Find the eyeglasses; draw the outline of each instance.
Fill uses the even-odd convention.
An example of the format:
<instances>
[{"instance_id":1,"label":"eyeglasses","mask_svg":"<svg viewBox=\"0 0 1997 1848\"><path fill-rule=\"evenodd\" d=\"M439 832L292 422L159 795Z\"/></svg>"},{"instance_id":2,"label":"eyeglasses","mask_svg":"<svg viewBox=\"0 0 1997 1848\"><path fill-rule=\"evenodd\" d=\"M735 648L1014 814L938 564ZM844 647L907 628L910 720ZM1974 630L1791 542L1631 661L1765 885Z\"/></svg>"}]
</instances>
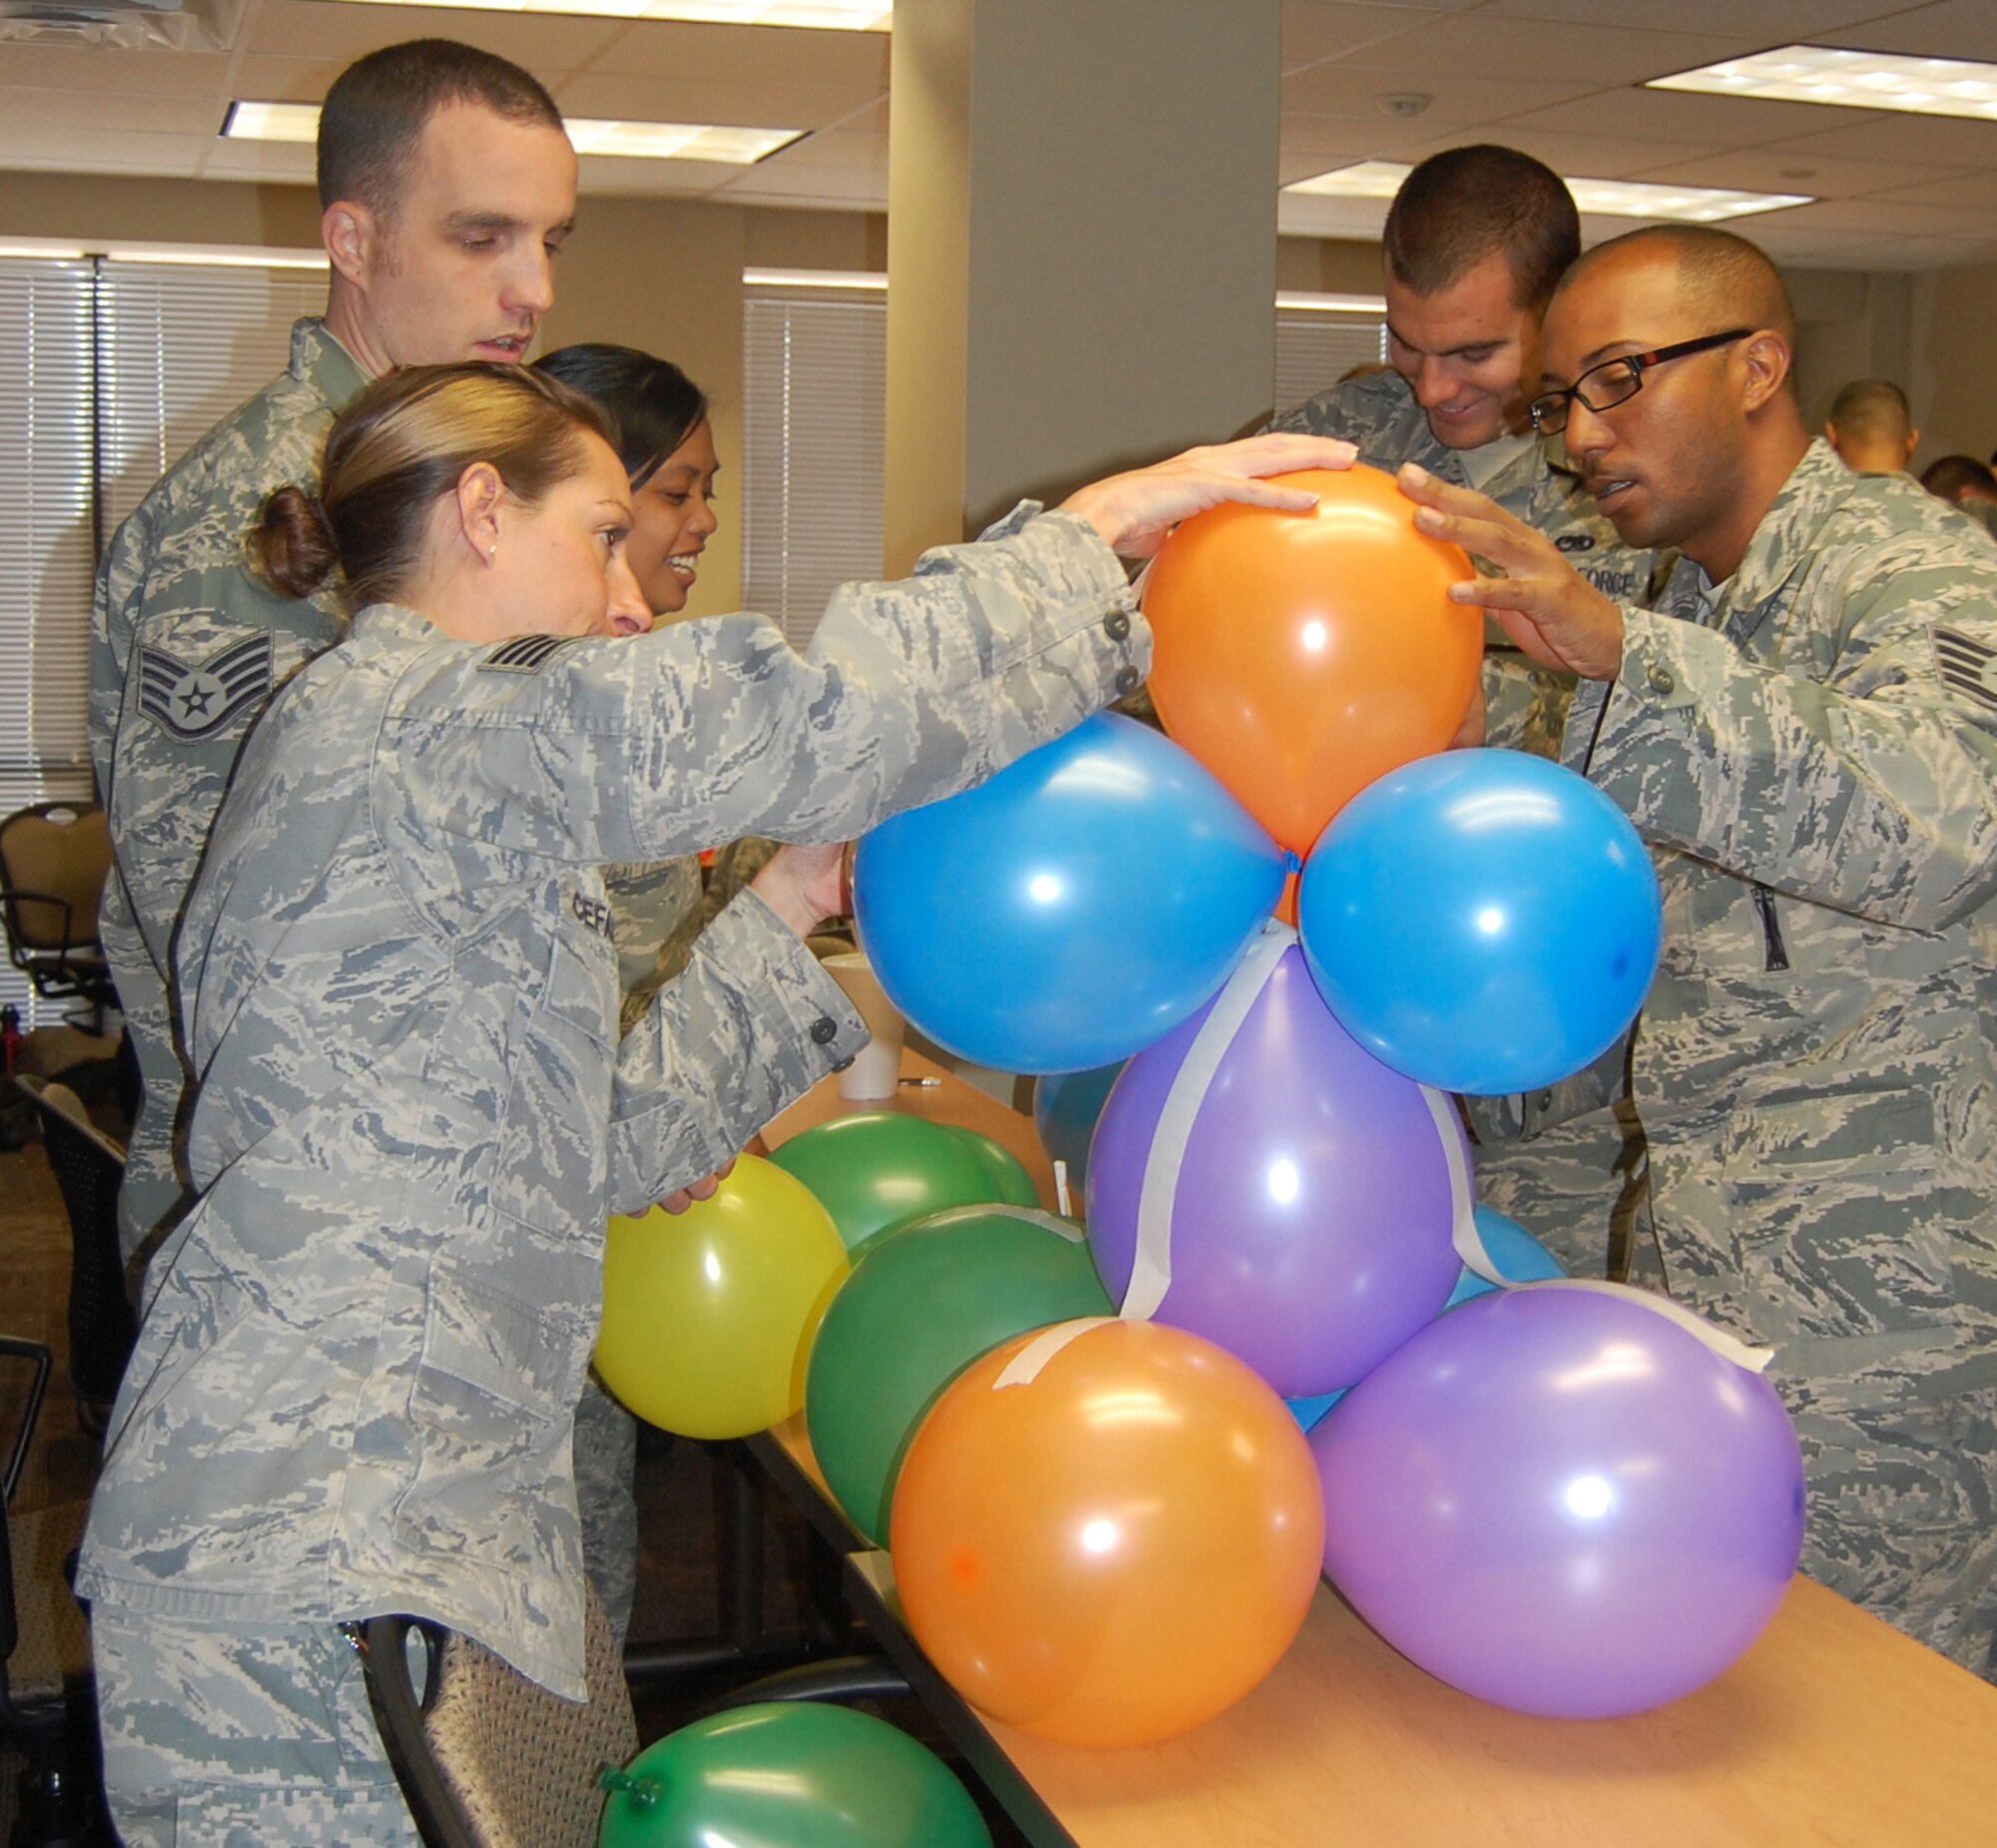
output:
<instances>
[{"instance_id":1,"label":"eyeglasses","mask_svg":"<svg viewBox=\"0 0 1997 1848\"><path fill-rule=\"evenodd\" d=\"M1646 352L1616 357L1587 370L1571 386L1534 397L1527 406L1533 426L1540 434L1558 434L1566 428L1572 403L1578 401L1590 411L1601 412L1629 400L1642 389L1644 371L1659 364L1727 344L1752 334L1753 328L1738 328L1670 344Z\"/></svg>"}]
</instances>

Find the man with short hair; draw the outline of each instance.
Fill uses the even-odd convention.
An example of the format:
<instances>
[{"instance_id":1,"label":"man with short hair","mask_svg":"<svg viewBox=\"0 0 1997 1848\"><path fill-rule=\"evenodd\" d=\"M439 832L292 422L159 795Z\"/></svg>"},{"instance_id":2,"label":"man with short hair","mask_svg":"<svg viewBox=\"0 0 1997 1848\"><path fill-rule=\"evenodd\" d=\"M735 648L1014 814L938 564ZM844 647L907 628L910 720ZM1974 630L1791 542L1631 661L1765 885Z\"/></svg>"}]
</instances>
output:
<instances>
[{"instance_id":1,"label":"man with short hair","mask_svg":"<svg viewBox=\"0 0 1997 1848\"><path fill-rule=\"evenodd\" d=\"M1909 402L1900 386L1882 377L1849 381L1835 395L1824 430L1825 437L1847 467L1859 472L1906 473L1921 433L1912 426Z\"/></svg>"},{"instance_id":2,"label":"man with short hair","mask_svg":"<svg viewBox=\"0 0 1997 1848\"><path fill-rule=\"evenodd\" d=\"M1539 386L1542 319L1557 282L1581 251L1580 218L1564 181L1541 162L1510 148L1479 144L1438 153L1413 168L1396 195L1382 235L1390 370L1343 382L1278 415L1269 427L1353 439L1363 462L1392 471L1412 461L1442 480L1479 489L1545 535L1605 594L1619 601L1643 601L1661 562L1654 551L1622 542L1556 444L1538 440L1527 413L1527 398ZM1569 1087L1472 1104L1481 1197L1521 1220L1570 1269L1601 1275L1610 1259L1613 1228L1626 1225L1643 1186L1642 1137L1627 1098L1620 1047L1580 1083L1595 1107L1579 1109ZM1483 711L1472 715L1466 735L1556 753L1573 681L1531 665L1499 630L1489 629Z\"/></svg>"},{"instance_id":3,"label":"man with short hair","mask_svg":"<svg viewBox=\"0 0 1997 1848\"><path fill-rule=\"evenodd\" d=\"M1922 488L1969 516L1991 538L1997 541L1997 474L1988 466L1967 455L1955 454L1939 458L1920 474Z\"/></svg>"},{"instance_id":4,"label":"man with short hair","mask_svg":"<svg viewBox=\"0 0 1997 1848\"><path fill-rule=\"evenodd\" d=\"M1642 230L1592 251L1566 276L1546 317L1545 386L1534 404L1627 542L1681 554L1657 607L1603 595L1548 540L1483 497L1411 470L1402 477L1424 530L1464 545L1507 573L1452 593L1489 611L1533 659L1580 676L1562 756L1627 812L1651 846L1664 901L1664 960L1634 1039L1634 1088L1651 1149L1655 1281L1719 1323L1774 1350L1772 1371L1804 1446L1809 1501L1803 1565L1811 1574L1981 1675L1997 1666L1997 1065L1988 1024L1997 992L1990 953L1997 895L1997 556L1910 478L1852 472L1806 430L1791 377L1795 322L1776 270L1750 243L1707 227Z\"/></svg>"},{"instance_id":5,"label":"man with short hair","mask_svg":"<svg viewBox=\"0 0 1997 1848\"><path fill-rule=\"evenodd\" d=\"M333 84L322 113L318 156L323 238L332 264L327 316L296 323L289 367L180 459L115 535L99 568L93 619L90 727L99 792L108 810L116 864L104 898L103 937L145 1086L120 1199L121 1242L128 1259L184 1204L173 1138L183 1079L170 986L171 940L240 748L278 686L336 638L341 625L331 598L289 601L257 583L245 566L242 539L263 499L280 484L317 480L319 448L333 415L370 379L399 364L465 360L520 361L553 298L553 261L574 220L576 162L553 101L528 73L470 46L430 39L390 47L357 61Z\"/></svg>"}]
</instances>

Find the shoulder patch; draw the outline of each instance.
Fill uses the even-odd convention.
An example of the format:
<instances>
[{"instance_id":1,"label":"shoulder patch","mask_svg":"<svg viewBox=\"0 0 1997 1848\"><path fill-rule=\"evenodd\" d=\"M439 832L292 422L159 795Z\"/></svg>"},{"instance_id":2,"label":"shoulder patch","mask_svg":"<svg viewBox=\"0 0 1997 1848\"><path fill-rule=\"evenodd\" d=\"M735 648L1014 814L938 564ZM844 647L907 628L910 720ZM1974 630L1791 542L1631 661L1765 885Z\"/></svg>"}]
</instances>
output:
<instances>
[{"instance_id":1,"label":"shoulder patch","mask_svg":"<svg viewBox=\"0 0 1997 1848\"><path fill-rule=\"evenodd\" d=\"M497 647L479 663L479 670L515 673L529 675L538 674L557 652L579 638L547 635L532 635L516 638Z\"/></svg>"},{"instance_id":2,"label":"shoulder patch","mask_svg":"<svg viewBox=\"0 0 1997 1848\"><path fill-rule=\"evenodd\" d=\"M164 649L142 644L139 651L140 708L177 740L190 743L206 741L224 732L241 714L268 701L274 689L274 640L267 632L231 644L193 665Z\"/></svg>"},{"instance_id":3,"label":"shoulder patch","mask_svg":"<svg viewBox=\"0 0 1997 1848\"><path fill-rule=\"evenodd\" d=\"M1959 631L1932 623L1928 629L1937 675L1943 685L1985 708L1997 712L1997 650Z\"/></svg>"},{"instance_id":4,"label":"shoulder patch","mask_svg":"<svg viewBox=\"0 0 1997 1848\"><path fill-rule=\"evenodd\" d=\"M1564 554L1576 554L1594 551L1597 542L1594 535L1585 532L1571 531L1558 535L1555 540L1556 548Z\"/></svg>"}]
</instances>

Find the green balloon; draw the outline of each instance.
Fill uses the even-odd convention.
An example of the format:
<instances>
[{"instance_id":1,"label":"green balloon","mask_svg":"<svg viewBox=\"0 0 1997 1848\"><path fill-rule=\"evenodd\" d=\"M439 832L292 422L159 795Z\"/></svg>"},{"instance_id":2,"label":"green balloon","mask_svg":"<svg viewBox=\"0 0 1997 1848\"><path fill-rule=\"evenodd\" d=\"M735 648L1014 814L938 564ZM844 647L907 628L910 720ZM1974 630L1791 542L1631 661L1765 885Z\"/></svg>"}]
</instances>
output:
<instances>
[{"instance_id":1,"label":"green balloon","mask_svg":"<svg viewBox=\"0 0 1997 1848\"><path fill-rule=\"evenodd\" d=\"M1040 1195L1032 1177L1018 1159L994 1138L962 1125L947 1125L954 1133L976 1149L990 1176L996 1190L992 1197L998 1202L1033 1207L1040 1206Z\"/></svg>"},{"instance_id":2,"label":"green balloon","mask_svg":"<svg viewBox=\"0 0 1997 1848\"><path fill-rule=\"evenodd\" d=\"M1114 1313L1078 1233L1070 1223L1043 1212L1006 1205L953 1209L874 1241L832 1301L815 1341L808 1368L805 1410L808 1434L822 1474L846 1516L878 1544L887 1545L894 1489L905 1452L933 1403L972 1361L1014 1336L1055 1322Z\"/></svg>"},{"instance_id":3,"label":"green balloon","mask_svg":"<svg viewBox=\"0 0 1997 1848\"><path fill-rule=\"evenodd\" d=\"M969 1792L935 1754L882 1719L833 1705L810 1702L766 1702L734 1709L693 1723L642 1750L623 1771L605 1771L600 1780L608 1794L597 1848L993 1848L991 1835Z\"/></svg>"},{"instance_id":4,"label":"green balloon","mask_svg":"<svg viewBox=\"0 0 1997 1848\"><path fill-rule=\"evenodd\" d=\"M850 1251L873 1236L951 1207L992 1201L1000 1196L993 1166L981 1149L953 1127L893 1112L870 1112L829 1120L782 1143L770 1159L800 1180L828 1210Z\"/></svg>"}]
</instances>

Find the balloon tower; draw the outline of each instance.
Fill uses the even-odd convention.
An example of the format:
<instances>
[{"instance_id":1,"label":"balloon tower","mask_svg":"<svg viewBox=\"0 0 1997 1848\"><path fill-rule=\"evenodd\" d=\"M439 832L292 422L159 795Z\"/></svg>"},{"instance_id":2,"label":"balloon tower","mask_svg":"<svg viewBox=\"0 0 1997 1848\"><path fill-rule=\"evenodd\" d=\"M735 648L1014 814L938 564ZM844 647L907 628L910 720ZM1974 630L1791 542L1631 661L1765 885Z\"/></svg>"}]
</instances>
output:
<instances>
[{"instance_id":1,"label":"balloon tower","mask_svg":"<svg viewBox=\"0 0 1997 1848\"><path fill-rule=\"evenodd\" d=\"M1306 1619L1322 1571L1390 1644L1460 1690L1535 1714L1629 1713L1693 1691L1748 1646L1780 1599L1801 1548L1801 1465L1794 1435L1754 1353L1647 1292L1571 1279L1528 1232L1479 1204L1458 1095L1499 1096L1556 1085L1618 1047L1644 1001L1662 946L1658 883L1631 823L1580 775L1518 749L1451 749L1479 687L1483 616L1447 594L1474 571L1465 553L1421 535L1391 478L1363 468L1291 477L1320 494L1308 514L1223 506L1183 523L1153 562L1142 597L1156 640L1151 692L1166 734L1104 714L966 794L889 822L860 844L854 886L861 935L887 994L935 1041L977 1064L1041 1075L1036 1121L1047 1149L1086 1177L1086 1230L998 1193L937 1198L856 1238L847 1202L869 1185L813 1149L779 1157L830 1204L855 1266L826 1307L805 1378L805 1419L826 1480L854 1525L889 1546L909 1627L954 1686L994 1719L1076 1745L1144 1743L1196 1726L1251 1690ZM1296 928L1272 918L1294 876Z\"/></svg>"}]
</instances>

